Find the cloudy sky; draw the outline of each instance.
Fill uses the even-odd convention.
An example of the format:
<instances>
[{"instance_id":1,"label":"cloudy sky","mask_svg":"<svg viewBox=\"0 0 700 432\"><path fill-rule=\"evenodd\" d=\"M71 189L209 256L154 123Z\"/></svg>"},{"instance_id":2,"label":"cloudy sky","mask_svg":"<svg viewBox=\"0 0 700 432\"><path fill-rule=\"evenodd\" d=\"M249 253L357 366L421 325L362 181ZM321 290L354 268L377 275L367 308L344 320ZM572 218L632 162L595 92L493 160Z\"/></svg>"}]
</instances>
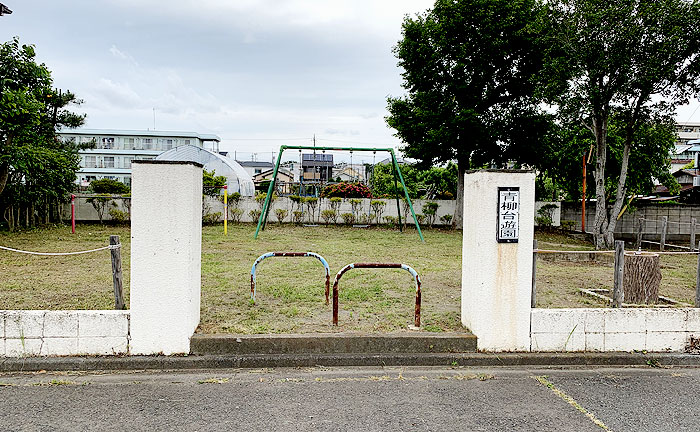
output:
<instances>
[{"instance_id":1,"label":"cloudy sky","mask_svg":"<svg viewBox=\"0 0 700 432\"><path fill-rule=\"evenodd\" d=\"M36 44L38 58L52 70L56 87L73 90L85 103L78 109L88 115L85 128L150 129L156 129L214 133L222 137L222 150L245 152L273 152L282 144L307 144L315 133L320 145L348 144L394 146L400 145L384 121L387 95L402 95L400 72L391 50L399 38L403 15L421 12L432 6L432 0L135 0L2 0L14 13L0 18L0 41L6 41L17 35L22 43ZM677 120L700 122L699 102L679 110Z\"/></svg>"}]
</instances>

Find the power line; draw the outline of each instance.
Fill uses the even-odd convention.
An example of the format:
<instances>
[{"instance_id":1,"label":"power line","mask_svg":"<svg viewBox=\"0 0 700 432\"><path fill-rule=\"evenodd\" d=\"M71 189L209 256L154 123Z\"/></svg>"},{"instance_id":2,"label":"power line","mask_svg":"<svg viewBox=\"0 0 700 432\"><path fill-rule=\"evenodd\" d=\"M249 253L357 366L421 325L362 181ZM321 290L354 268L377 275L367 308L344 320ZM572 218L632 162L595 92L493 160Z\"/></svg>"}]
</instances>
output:
<instances>
[{"instance_id":1,"label":"power line","mask_svg":"<svg viewBox=\"0 0 700 432\"><path fill-rule=\"evenodd\" d=\"M696 107L692 114L691 114L686 122L687 123L689 123L691 119L698 110L699 107L700 109L700 103L696 106ZM700 102L700 100L699 98L698 102Z\"/></svg>"},{"instance_id":2,"label":"power line","mask_svg":"<svg viewBox=\"0 0 700 432\"><path fill-rule=\"evenodd\" d=\"M342 143L355 144L360 144L378 146L387 146L392 147L396 145L394 144L378 143L362 142L352 141L338 140L322 138L318 138L318 140L322 141L326 141Z\"/></svg>"},{"instance_id":3,"label":"power line","mask_svg":"<svg viewBox=\"0 0 700 432\"><path fill-rule=\"evenodd\" d=\"M221 138L222 141L226 140L227 141L287 141L308 140L312 140L312 138L308 137L310 138Z\"/></svg>"}]
</instances>

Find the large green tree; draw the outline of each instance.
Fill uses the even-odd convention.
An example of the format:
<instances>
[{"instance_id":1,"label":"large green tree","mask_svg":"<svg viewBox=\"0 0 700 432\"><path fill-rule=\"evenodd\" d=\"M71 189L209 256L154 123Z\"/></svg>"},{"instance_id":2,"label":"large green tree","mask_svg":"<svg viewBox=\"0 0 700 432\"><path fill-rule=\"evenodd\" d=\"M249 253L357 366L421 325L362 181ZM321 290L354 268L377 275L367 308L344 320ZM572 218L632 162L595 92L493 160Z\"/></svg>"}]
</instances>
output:
<instances>
[{"instance_id":1,"label":"large green tree","mask_svg":"<svg viewBox=\"0 0 700 432\"><path fill-rule=\"evenodd\" d=\"M557 31L549 43L552 55L547 61L548 75L553 78L548 89L555 95L551 100L558 106L559 113L565 121L584 125L594 139L596 212L593 231L597 248L612 247L617 218L630 192L628 181L631 160L638 151L639 133L645 127L671 115L677 106L684 103L700 90L700 28L697 24L700 8L697 1L675 0L555 0L550 2ZM620 145L619 168L616 175L608 177L611 173L606 167L609 160L608 154L615 145ZM616 127L620 142L609 141L612 115L617 116ZM605 193L612 189L614 194L611 207Z\"/></svg>"},{"instance_id":2,"label":"large green tree","mask_svg":"<svg viewBox=\"0 0 700 432\"><path fill-rule=\"evenodd\" d=\"M589 154L595 145L595 138L586 127L579 122L564 122L553 126L550 133L533 152L539 174L538 181L547 180L552 182L550 188L541 198L546 200L559 199L560 195L569 200L580 200L582 190L582 157L588 159ZM679 188L676 180L670 173L670 156L676 141L675 123L672 117L665 117L642 120L632 139L631 146L635 151L630 155L626 186L629 196L653 194L654 178L673 190ZM624 117L613 112L608 123L606 178L611 180L606 183L606 197L608 201L617 194L617 180L620 174L626 134L626 123ZM587 181L588 191L595 191L594 173L588 170Z\"/></svg>"},{"instance_id":3,"label":"large green tree","mask_svg":"<svg viewBox=\"0 0 700 432\"><path fill-rule=\"evenodd\" d=\"M471 167L479 167L521 157L521 150L537 140L541 130L527 126L538 122L541 115L532 96L536 89L536 79L542 67L544 50L542 34L546 34L546 8L537 0L436 0L433 9L414 17L405 17L402 28L402 38L394 49L402 74L406 96L389 98L387 123L405 144L402 149L405 155L419 160L422 167L456 160L458 168L457 202L454 220L459 227L462 222L463 179L465 171Z\"/></svg>"},{"instance_id":4,"label":"large green tree","mask_svg":"<svg viewBox=\"0 0 700 432\"><path fill-rule=\"evenodd\" d=\"M71 92L63 92L53 89L51 75L46 66L35 61L35 51L33 46L20 44L17 37L0 45L0 209L10 225L17 222L20 209L25 211L25 221L33 224L40 210L47 217L48 207L66 198L73 189L77 171L79 167L78 146L74 143L60 141L55 133L62 127L77 127L83 124L85 116L76 114L65 108L72 103L80 103Z\"/></svg>"}]
</instances>

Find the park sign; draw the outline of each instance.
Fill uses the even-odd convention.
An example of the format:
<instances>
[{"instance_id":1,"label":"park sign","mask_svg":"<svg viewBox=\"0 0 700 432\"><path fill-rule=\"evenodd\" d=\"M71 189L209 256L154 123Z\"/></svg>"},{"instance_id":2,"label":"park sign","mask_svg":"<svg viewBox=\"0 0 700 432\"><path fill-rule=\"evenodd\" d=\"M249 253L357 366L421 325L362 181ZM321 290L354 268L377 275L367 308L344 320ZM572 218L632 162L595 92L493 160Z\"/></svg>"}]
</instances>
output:
<instances>
[{"instance_id":1,"label":"park sign","mask_svg":"<svg viewBox=\"0 0 700 432\"><path fill-rule=\"evenodd\" d=\"M498 187L498 194L497 243L517 243L519 236L520 191L518 187Z\"/></svg>"}]
</instances>

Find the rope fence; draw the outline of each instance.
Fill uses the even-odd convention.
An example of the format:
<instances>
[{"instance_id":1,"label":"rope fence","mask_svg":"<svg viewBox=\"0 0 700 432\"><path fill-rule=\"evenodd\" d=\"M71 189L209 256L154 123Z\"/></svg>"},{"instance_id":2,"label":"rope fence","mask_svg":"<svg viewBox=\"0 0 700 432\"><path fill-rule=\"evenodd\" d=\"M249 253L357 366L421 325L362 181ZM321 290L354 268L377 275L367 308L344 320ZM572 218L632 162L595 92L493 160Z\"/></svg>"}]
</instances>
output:
<instances>
[{"instance_id":1,"label":"rope fence","mask_svg":"<svg viewBox=\"0 0 700 432\"><path fill-rule=\"evenodd\" d=\"M115 309L120 310L126 309L123 293L123 283L121 257L121 245L119 236L115 235L111 235L109 239L109 245L94 249L80 251L66 252L43 252L29 251L2 246L0 246L0 250L5 250L11 252L39 256L68 256L86 254L110 249L111 255L114 295L115 297Z\"/></svg>"},{"instance_id":2,"label":"rope fence","mask_svg":"<svg viewBox=\"0 0 700 432\"><path fill-rule=\"evenodd\" d=\"M1 246L0 245L0 249L23 254L45 256L64 256L84 254L89 253L96 252L104 250L113 250L122 248L120 243L116 245L110 245L100 248L82 251L68 252L43 252L27 251Z\"/></svg>"},{"instance_id":3,"label":"rope fence","mask_svg":"<svg viewBox=\"0 0 700 432\"><path fill-rule=\"evenodd\" d=\"M623 306L623 272L625 256L641 255L641 248L625 253L624 245L624 241L616 241L616 250L571 250L539 249L537 240L533 241L532 286L531 307L536 308L536 281L537 259L537 254L582 254L593 255L614 254L615 256L613 267L615 272L611 303L615 307L619 307ZM656 255L698 255L698 260L696 278L696 291L694 307L700 307L700 243L697 250L687 251L656 251L650 252ZM691 306L681 302L676 302L676 304ZM659 295L659 300L663 297ZM631 305L624 304L626 307Z\"/></svg>"}]
</instances>

